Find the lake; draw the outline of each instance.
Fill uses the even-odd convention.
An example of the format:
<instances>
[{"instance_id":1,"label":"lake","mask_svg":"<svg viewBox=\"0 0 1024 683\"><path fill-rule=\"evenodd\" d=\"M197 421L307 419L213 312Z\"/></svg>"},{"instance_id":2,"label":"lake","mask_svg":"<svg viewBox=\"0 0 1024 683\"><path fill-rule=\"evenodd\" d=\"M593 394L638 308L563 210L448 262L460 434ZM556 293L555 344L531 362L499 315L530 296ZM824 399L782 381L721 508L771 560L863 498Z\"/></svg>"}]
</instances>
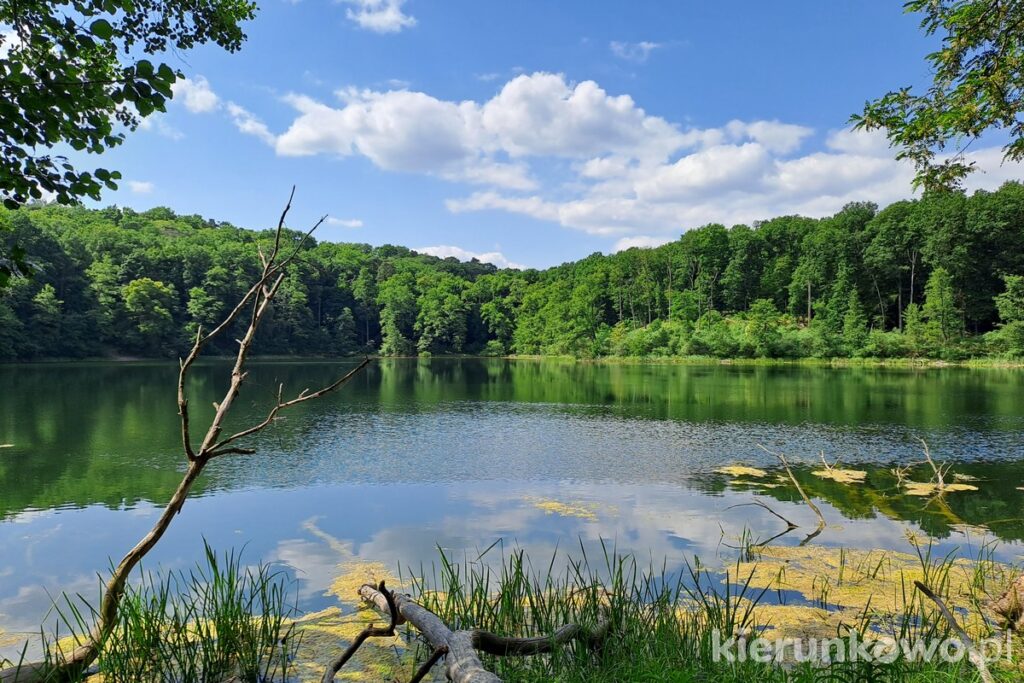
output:
<instances>
[{"instance_id":1,"label":"lake","mask_svg":"<svg viewBox=\"0 0 1024 683\"><path fill-rule=\"evenodd\" d=\"M204 538L217 548L245 547L245 558L279 563L295 576L303 609L319 609L337 600L324 594L342 561L355 558L416 571L437 562L439 548L457 558L476 558L484 549L522 547L543 563L554 551L599 553L602 541L652 562L678 568L685 560L728 561L745 530L761 540L780 532L781 521L751 501L760 500L802 527L779 542L795 544L816 520L791 487L776 483L777 462L758 445L786 453L803 485L818 501L829 525L816 541L825 545L908 550L907 533L929 535L941 550L970 555L994 540L998 559L1019 559L1024 535L1024 371L1004 369L918 369L719 365L615 365L529 360L426 359L377 361L336 395L300 405L258 438L259 455L222 459L212 464L166 537L146 561L147 568L186 569L201 557ZM37 631L53 596L64 591L95 597L98 576L146 531L178 482L183 465L175 400L176 363L78 363L0 366L0 586L0 656L11 654L12 634ZM286 394L323 385L352 364L346 361L256 362L228 428L261 421L281 383ZM959 474L977 478L978 491L949 494L939 504L901 494L892 467L921 460L921 438ZM231 366L213 361L195 369L191 390L194 424L210 419ZM865 483L846 485L812 476L821 454L869 472ZM715 473L720 466L740 463L772 471L762 483ZM913 476L928 479L920 465Z\"/></svg>"}]
</instances>

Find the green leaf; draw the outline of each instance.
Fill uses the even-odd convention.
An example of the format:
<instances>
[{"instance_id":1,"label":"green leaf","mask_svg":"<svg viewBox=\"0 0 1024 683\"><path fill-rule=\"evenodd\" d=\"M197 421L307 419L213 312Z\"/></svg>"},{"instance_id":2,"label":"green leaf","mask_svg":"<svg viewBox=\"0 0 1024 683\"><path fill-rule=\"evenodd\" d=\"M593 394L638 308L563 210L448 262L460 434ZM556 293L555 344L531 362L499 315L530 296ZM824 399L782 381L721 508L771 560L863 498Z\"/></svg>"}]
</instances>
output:
<instances>
[{"instance_id":1,"label":"green leaf","mask_svg":"<svg viewBox=\"0 0 1024 683\"><path fill-rule=\"evenodd\" d=\"M99 19L90 24L90 32L96 36L103 40L109 40L113 35L113 29L109 22L103 19Z\"/></svg>"}]
</instances>

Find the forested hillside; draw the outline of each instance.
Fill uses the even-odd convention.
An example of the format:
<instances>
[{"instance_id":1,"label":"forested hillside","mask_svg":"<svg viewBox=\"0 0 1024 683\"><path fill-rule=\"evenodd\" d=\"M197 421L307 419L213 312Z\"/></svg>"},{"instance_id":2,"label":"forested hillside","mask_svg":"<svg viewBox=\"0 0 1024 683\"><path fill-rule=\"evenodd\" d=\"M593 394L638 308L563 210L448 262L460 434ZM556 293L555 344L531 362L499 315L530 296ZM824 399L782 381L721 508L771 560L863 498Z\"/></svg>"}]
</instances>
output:
<instances>
[{"instance_id":1,"label":"forested hillside","mask_svg":"<svg viewBox=\"0 0 1024 683\"><path fill-rule=\"evenodd\" d=\"M632 249L609 256L599 254L543 271L498 270L489 264L434 258L402 247L308 241L282 288L257 346L266 354L564 354L580 356L711 355L721 357L921 356L953 359L984 355L1022 355L1024 346L1024 186L1012 182L994 193L942 193L877 209L872 204L851 204L830 218L780 217L751 226L710 225L684 232L678 240L654 249ZM0 358L7 360L121 355L165 357L179 354L199 325L212 325L256 277L256 242L270 235L159 208L147 211L40 206L0 212L0 240L23 246L36 272L0 293Z\"/></svg>"}]
</instances>

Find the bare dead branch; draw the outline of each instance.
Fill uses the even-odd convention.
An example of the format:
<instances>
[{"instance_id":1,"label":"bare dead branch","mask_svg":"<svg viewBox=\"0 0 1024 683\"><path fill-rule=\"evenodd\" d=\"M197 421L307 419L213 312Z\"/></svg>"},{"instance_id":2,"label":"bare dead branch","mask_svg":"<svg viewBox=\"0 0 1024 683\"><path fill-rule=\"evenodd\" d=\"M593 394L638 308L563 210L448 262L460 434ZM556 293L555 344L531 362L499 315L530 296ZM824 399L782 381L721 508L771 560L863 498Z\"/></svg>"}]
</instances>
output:
<instances>
[{"instance_id":1,"label":"bare dead branch","mask_svg":"<svg viewBox=\"0 0 1024 683\"><path fill-rule=\"evenodd\" d=\"M319 398L341 387L357 374L371 362L371 357L366 357L352 370L334 382L312 393L307 393L308 390L304 390L295 398L285 402L281 402L281 395L282 387L279 387L277 402L264 421L254 426L227 437L213 446L207 454L211 458L232 452L232 449L224 450L227 445L237 440L262 431L274 421L280 411L303 402Z\"/></svg>"},{"instance_id":2,"label":"bare dead branch","mask_svg":"<svg viewBox=\"0 0 1024 683\"><path fill-rule=\"evenodd\" d=\"M322 678L322 683L333 683L336 674L351 658L365 641L371 637L394 637L398 618L398 610L391 592L387 589L383 579L376 588L377 592L384 596L387 605L390 622L387 627L377 627L371 624L362 630L344 652L329 665Z\"/></svg>"},{"instance_id":3,"label":"bare dead branch","mask_svg":"<svg viewBox=\"0 0 1024 683\"><path fill-rule=\"evenodd\" d=\"M733 505L726 508L728 510L735 508L747 506L757 506L762 508L786 524L786 528L780 532L763 541L754 544L753 547L763 547L768 545L772 542L798 528L796 524L786 518L762 501L754 499L752 502Z\"/></svg>"},{"instance_id":4,"label":"bare dead branch","mask_svg":"<svg viewBox=\"0 0 1024 683\"><path fill-rule=\"evenodd\" d=\"M438 661L449 652L446 645L434 649L430 657L419 668L410 680L410 683L420 683Z\"/></svg>"},{"instance_id":5,"label":"bare dead branch","mask_svg":"<svg viewBox=\"0 0 1024 683\"><path fill-rule=\"evenodd\" d=\"M798 525L789 520L763 502L755 499L752 502L733 505L726 508L727 511L735 508L747 506L757 506L762 508L785 523L790 529L798 528Z\"/></svg>"},{"instance_id":6,"label":"bare dead branch","mask_svg":"<svg viewBox=\"0 0 1024 683\"><path fill-rule=\"evenodd\" d=\"M927 586L916 579L914 583L917 589L932 601L938 608L940 612L967 650L969 660L978 670L983 683L993 683L993 678L988 669L984 655L979 650L975 642L960 625L942 600Z\"/></svg>"},{"instance_id":7,"label":"bare dead branch","mask_svg":"<svg viewBox=\"0 0 1024 683\"><path fill-rule=\"evenodd\" d=\"M943 492L946 487L944 479L944 474L949 471L947 466L944 470L942 466L937 466L932 457L927 442L922 438L918 438L922 446L926 461L932 468L934 475L934 480L936 484L936 491Z\"/></svg>"},{"instance_id":8,"label":"bare dead branch","mask_svg":"<svg viewBox=\"0 0 1024 683\"><path fill-rule=\"evenodd\" d=\"M790 480L804 501L816 515L818 519L818 524L815 530L810 533L800 544L801 546L807 544L821 533L826 526L826 522L820 510L817 506L807 495L793 473L785 457L782 453L778 453L771 451L759 443L758 447L779 460L786 472Z\"/></svg>"},{"instance_id":9,"label":"bare dead branch","mask_svg":"<svg viewBox=\"0 0 1024 683\"><path fill-rule=\"evenodd\" d=\"M76 680L98 656L101 645L112 631L128 577L135 567L159 541L183 506L193 485L214 455L247 455L255 452L253 448L225 447L239 435L218 443L225 419L247 376L245 367L256 332L285 277L285 270L326 217L320 219L298 242L287 256L279 258L284 224L294 193L294 187L278 224L273 250L268 257L260 252L262 274L221 322L205 335L200 327L189 354L179 364L177 393L183 450L189 464L181 481L150 531L121 559L107 582L93 626L84 643L56 667L32 663L0 671L0 682L37 683ZM253 311L248 326L240 340L227 391L221 401L214 403L215 414L200 447L196 450L191 443L190 420L186 390L188 372L206 344L231 326L250 304ZM369 363L366 358L358 367L312 395L305 391L292 401L281 402L280 395L273 414L292 405L319 397L342 386ZM252 434L266 426L269 421L258 429L243 430L240 435Z\"/></svg>"},{"instance_id":10,"label":"bare dead branch","mask_svg":"<svg viewBox=\"0 0 1024 683\"><path fill-rule=\"evenodd\" d=\"M526 638L505 637L481 630L451 630L437 615L418 604L407 595L395 592L388 596L370 584L364 584L359 590L360 597L381 611L397 606L398 623L407 622L416 627L434 650L430 659L415 674L413 681L419 681L441 656L448 655L446 675L454 683L501 683L501 679L485 669L476 653L477 650L496 656L527 656L546 653L573 640L583 640L590 648L597 648L605 641L611 630L611 621L604 616L593 630L576 624L565 624L550 635Z\"/></svg>"},{"instance_id":11,"label":"bare dead branch","mask_svg":"<svg viewBox=\"0 0 1024 683\"><path fill-rule=\"evenodd\" d=\"M602 618L595 629L589 629L577 624L565 624L549 635L526 638L507 637L499 636L487 631L473 630L473 644L476 649L495 656L528 656L549 653L556 648L573 640L582 640L592 648L598 647L607 637L611 623L607 618Z\"/></svg>"}]
</instances>

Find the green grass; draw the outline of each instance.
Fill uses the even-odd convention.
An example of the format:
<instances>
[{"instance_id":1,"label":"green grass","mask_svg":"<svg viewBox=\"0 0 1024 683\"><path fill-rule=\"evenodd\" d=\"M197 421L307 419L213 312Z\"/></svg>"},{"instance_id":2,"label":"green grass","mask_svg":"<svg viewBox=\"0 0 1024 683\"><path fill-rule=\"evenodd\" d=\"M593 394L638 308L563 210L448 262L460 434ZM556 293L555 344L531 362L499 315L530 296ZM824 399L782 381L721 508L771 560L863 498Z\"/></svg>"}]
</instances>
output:
<instances>
[{"instance_id":1,"label":"green grass","mask_svg":"<svg viewBox=\"0 0 1024 683\"><path fill-rule=\"evenodd\" d=\"M113 631L103 644L95 666L105 683L219 683L230 679L250 683L287 680L300 635L295 630L293 618L296 610L287 577L267 565L243 566L241 554L233 551L220 556L207 545L204 560L191 570L164 575L141 572L137 581L127 586ZM73 599L66 597L55 608L64 638L59 630L53 637L42 636L46 664L53 665L82 642L96 612L82 596ZM0 669L17 664L0 662Z\"/></svg>"},{"instance_id":2,"label":"green grass","mask_svg":"<svg viewBox=\"0 0 1024 683\"><path fill-rule=\"evenodd\" d=\"M430 574L423 569L405 582L414 597L454 629L481 629L512 637L545 636L568 622L594 629L603 621L610 622L609 634L596 649L576 640L545 655L529 657L482 657L486 666L510 683L724 682L795 683L975 681L979 675L966 660L956 664L915 662L900 658L887 662L834 662L826 666L805 662L720 661L713 657L715 635L753 637L772 625L760 622L758 608L778 598L770 588L758 587L740 561L726 571L709 569L697 561L680 572L638 564L633 556L619 554L603 545L600 557L589 557L582 546L572 559L557 552L537 566L523 550L508 552L496 545L479 556L457 562L442 552ZM104 644L97 665L105 683L218 683L230 679L251 683L296 681L293 663L303 631L294 619L291 584L267 566L246 567L236 552L219 555L207 546L205 558L194 570L164 575L144 573L127 590L113 635ZM930 641L948 638L951 630L925 598L906 585L903 612L882 615L868 606L836 635L886 633L895 637ZM934 556L931 544L918 548L921 576L942 596L949 598L953 555ZM994 565L991 548L984 548L968 583L972 603L978 610L997 587L989 583ZM91 614L80 600L65 600L59 612L65 628L82 634ZM398 681L409 675L430 653L413 629L406 627L416 661L402 657ZM847 574L865 574L842 553L834 581L845 582ZM76 643L66 637L48 648L52 662ZM1020 680L1020 670L994 669L998 681ZM827 608L831 600L827 587L808 599ZM758 549L745 543L741 561L758 561Z\"/></svg>"},{"instance_id":3,"label":"green grass","mask_svg":"<svg viewBox=\"0 0 1024 683\"><path fill-rule=\"evenodd\" d=\"M965 660L958 664L913 662L900 658L890 663L834 662L827 666L787 661L772 663L715 661L713 654L714 630L722 634L756 634L766 625L755 622L754 606L772 595L750 585L750 577L731 575L727 581L698 563L673 576L652 566L642 570L631 556L622 556L608 550L594 567L585 553L556 575L557 556L537 568L521 550L513 552L496 567L478 558L456 563L442 553L440 564L429 579L413 579L413 596L454 628L479 628L505 636L536 636L552 633L565 622L593 627L602 618L611 619L611 634L596 651L577 641L548 655L531 657L483 657L485 664L508 682L610 683L623 681L683 683L693 681L818 683L848 681L979 681L977 671ZM886 616L892 635L898 638L942 639L949 637L949 627L920 596L908 595L906 613ZM951 559L921 555L927 574L941 587ZM879 617L868 608L849 629L863 635L878 627ZM996 672L997 680L1019 680L1020 673ZM429 654L423 647L419 659Z\"/></svg>"}]
</instances>

